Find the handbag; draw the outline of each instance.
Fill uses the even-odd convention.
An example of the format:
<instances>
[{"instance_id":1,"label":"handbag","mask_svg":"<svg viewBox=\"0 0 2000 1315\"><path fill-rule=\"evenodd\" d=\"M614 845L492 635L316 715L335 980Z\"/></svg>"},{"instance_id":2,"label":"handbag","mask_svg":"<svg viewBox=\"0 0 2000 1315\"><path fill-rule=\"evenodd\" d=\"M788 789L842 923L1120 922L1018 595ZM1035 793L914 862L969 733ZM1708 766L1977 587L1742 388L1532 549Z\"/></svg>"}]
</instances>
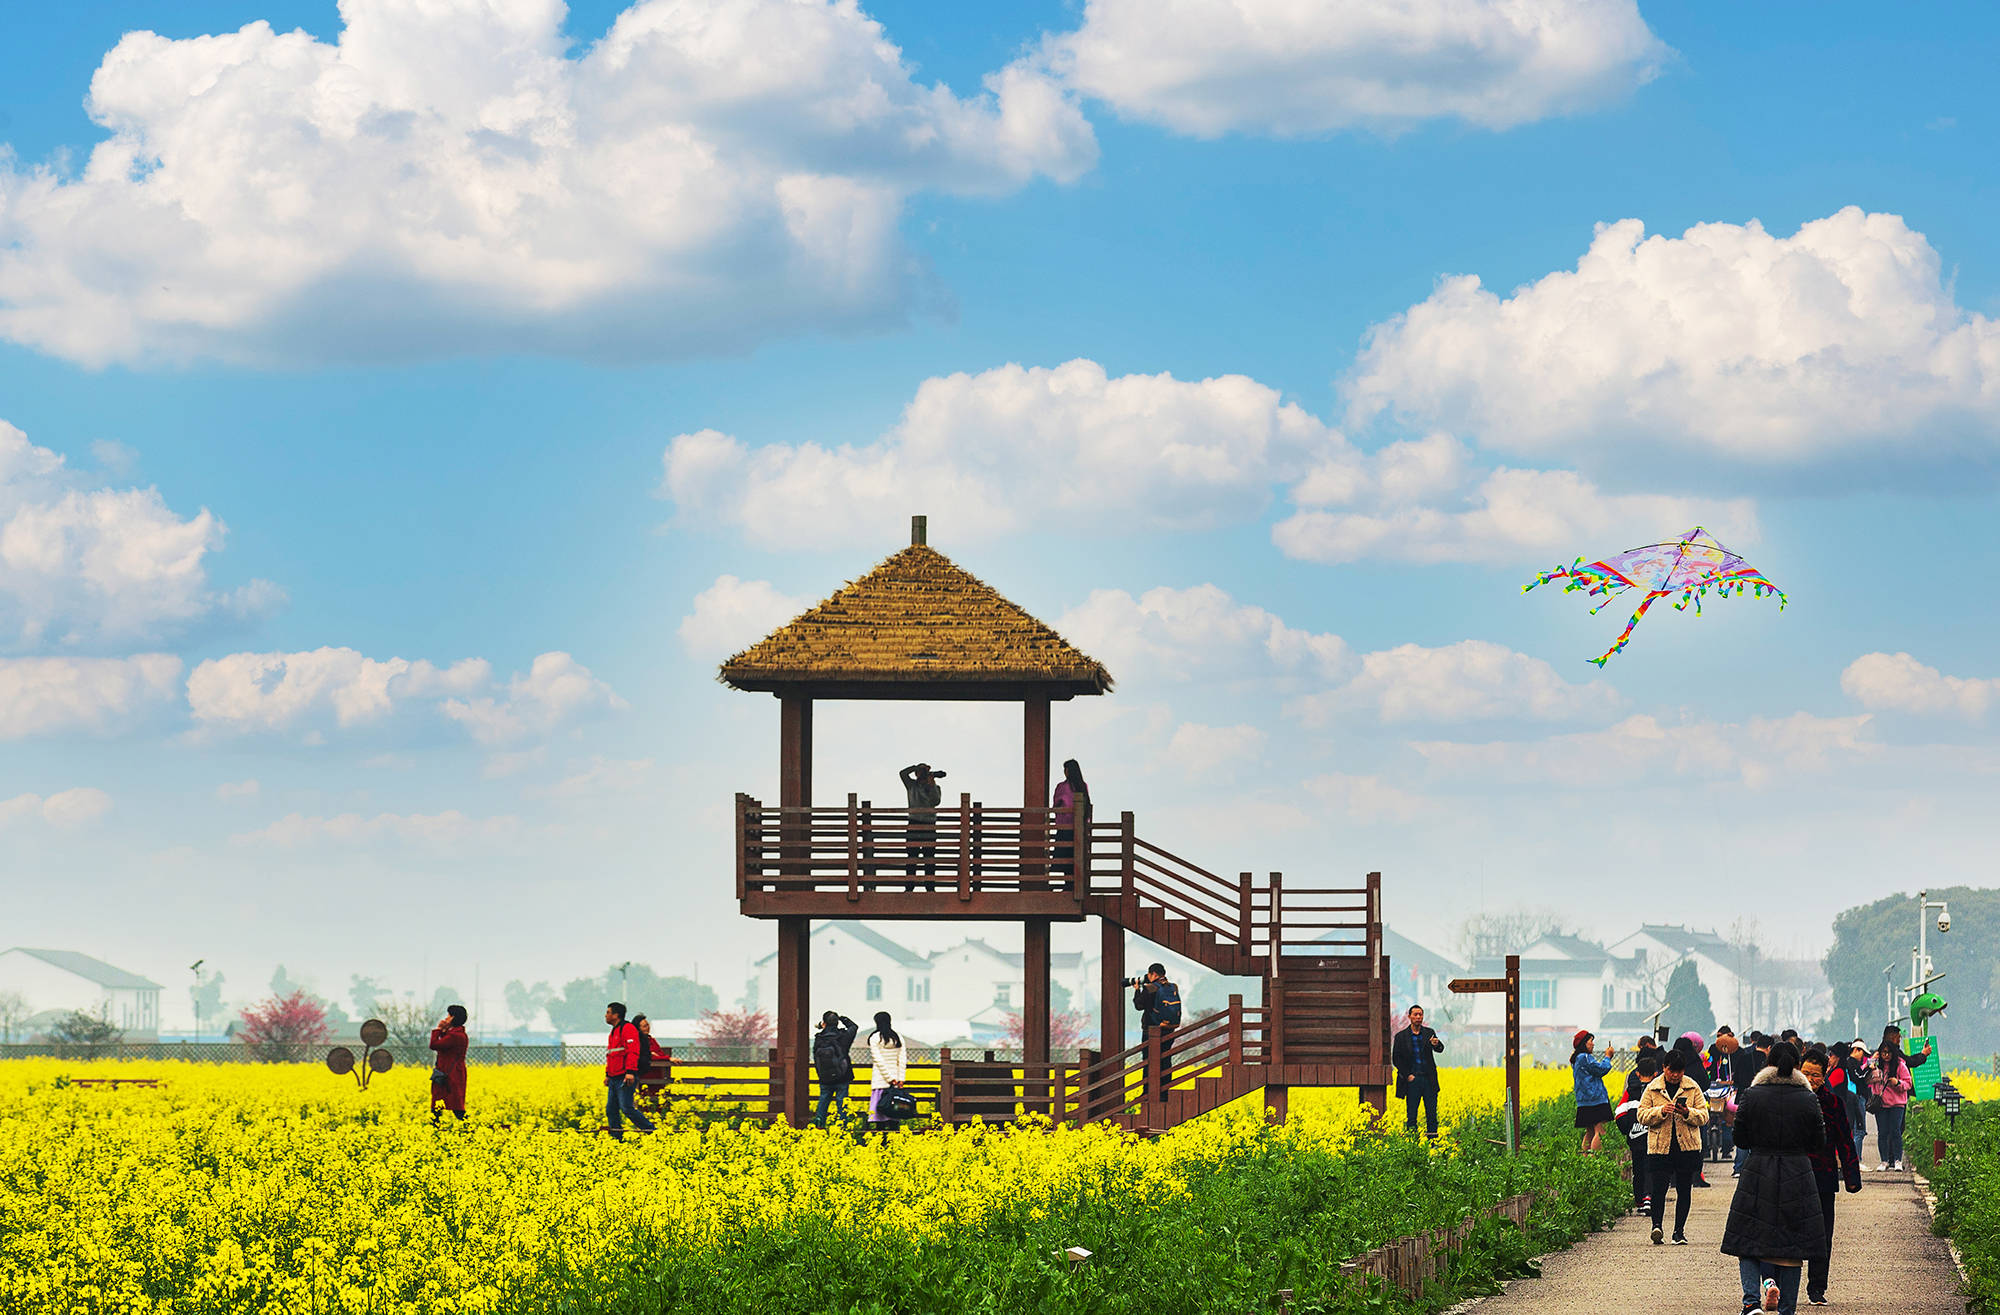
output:
<instances>
[{"instance_id":1,"label":"handbag","mask_svg":"<svg viewBox=\"0 0 2000 1315\"><path fill-rule=\"evenodd\" d=\"M434 1066L430 1073L430 1081L435 1085L447 1085L449 1080L447 1076L441 1068Z\"/></svg>"},{"instance_id":2,"label":"handbag","mask_svg":"<svg viewBox=\"0 0 2000 1315\"><path fill-rule=\"evenodd\" d=\"M918 1111L917 1101L914 1095L901 1087L886 1088L877 1103L878 1113L886 1120L901 1120L915 1117Z\"/></svg>"}]
</instances>

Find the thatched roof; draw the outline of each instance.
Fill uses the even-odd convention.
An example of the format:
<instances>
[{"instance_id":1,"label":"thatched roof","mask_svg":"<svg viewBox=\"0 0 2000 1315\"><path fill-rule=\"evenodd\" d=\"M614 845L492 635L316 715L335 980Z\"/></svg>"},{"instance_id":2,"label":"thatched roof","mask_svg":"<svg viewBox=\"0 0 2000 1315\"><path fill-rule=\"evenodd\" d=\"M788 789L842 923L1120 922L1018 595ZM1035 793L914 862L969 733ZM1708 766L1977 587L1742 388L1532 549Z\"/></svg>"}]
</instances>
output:
<instances>
[{"instance_id":1,"label":"thatched roof","mask_svg":"<svg viewBox=\"0 0 2000 1315\"><path fill-rule=\"evenodd\" d=\"M1112 684L1109 673L1047 626L927 545L913 544L720 667L720 679L737 690L818 693L825 697L944 698L1004 698L1035 694L1061 698L1105 693Z\"/></svg>"}]
</instances>

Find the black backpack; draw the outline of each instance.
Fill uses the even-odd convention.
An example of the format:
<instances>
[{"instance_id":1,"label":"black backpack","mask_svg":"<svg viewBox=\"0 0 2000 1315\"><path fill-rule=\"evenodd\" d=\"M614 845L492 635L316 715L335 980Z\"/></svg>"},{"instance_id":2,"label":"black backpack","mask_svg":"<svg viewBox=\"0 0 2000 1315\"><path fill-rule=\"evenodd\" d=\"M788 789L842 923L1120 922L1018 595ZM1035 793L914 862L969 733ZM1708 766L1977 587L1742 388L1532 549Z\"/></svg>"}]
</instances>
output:
<instances>
[{"instance_id":1,"label":"black backpack","mask_svg":"<svg viewBox=\"0 0 2000 1315\"><path fill-rule=\"evenodd\" d=\"M852 1082L853 1072L848 1040L843 1027L829 1027L821 1030L815 1036L813 1046L813 1063L816 1074L823 1083Z\"/></svg>"}]
</instances>

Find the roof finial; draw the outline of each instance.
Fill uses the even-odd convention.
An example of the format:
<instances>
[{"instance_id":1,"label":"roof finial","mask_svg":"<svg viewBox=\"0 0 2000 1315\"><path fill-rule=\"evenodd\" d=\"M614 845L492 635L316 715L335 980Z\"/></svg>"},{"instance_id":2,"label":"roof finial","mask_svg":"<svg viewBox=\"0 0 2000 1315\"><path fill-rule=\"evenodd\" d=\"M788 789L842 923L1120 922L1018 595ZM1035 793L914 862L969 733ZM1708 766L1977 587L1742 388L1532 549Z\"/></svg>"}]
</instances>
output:
<instances>
[{"instance_id":1,"label":"roof finial","mask_svg":"<svg viewBox=\"0 0 2000 1315\"><path fill-rule=\"evenodd\" d=\"M923 546L927 544L927 517L923 515L913 515L911 519L911 546Z\"/></svg>"}]
</instances>

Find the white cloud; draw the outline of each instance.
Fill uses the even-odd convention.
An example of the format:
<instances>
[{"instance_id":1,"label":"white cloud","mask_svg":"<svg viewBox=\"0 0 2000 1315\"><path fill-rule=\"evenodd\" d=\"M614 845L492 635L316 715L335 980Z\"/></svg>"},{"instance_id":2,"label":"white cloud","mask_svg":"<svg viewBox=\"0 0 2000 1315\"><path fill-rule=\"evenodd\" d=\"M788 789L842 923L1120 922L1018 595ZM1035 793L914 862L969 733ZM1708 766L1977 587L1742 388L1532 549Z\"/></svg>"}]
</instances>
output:
<instances>
[{"instance_id":1,"label":"white cloud","mask_svg":"<svg viewBox=\"0 0 2000 1315\"><path fill-rule=\"evenodd\" d=\"M682 619L677 632L686 651L697 659L721 661L743 650L806 609L808 600L783 594L766 580L744 580L726 573L695 597L691 613Z\"/></svg>"},{"instance_id":2,"label":"white cloud","mask_svg":"<svg viewBox=\"0 0 2000 1315\"><path fill-rule=\"evenodd\" d=\"M1268 386L1238 374L1188 382L1167 374L1108 377L1101 364L1079 358L1053 368L1007 365L973 375L963 373L924 380L895 428L873 445L832 447L775 443L754 449L713 429L677 436L666 449L663 487L685 519L738 525L756 542L788 548L876 542L916 506L950 507L955 543L1057 524L1166 529L1202 528L1252 519L1270 505L1273 483L1293 479L1345 444L1340 435Z\"/></svg>"},{"instance_id":3,"label":"white cloud","mask_svg":"<svg viewBox=\"0 0 2000 1315\"><path fill-rule=\"evenodd\" d=\"M34 658L0 659L0 740L75 731L112 733L129 728L144 714L176 695L181 659L167 654L147 654L126 658Z\"/></svg>"},{"instance_id":4,"label":"white cloud","mask_svg":"<svg viewBox=\"0 0 2000 1315\"><path fill-rule=\"evenodd\" d=\"M569 800L630 793L640 789L650 778L654 764L652 759L618 760L597 756L581 769L552 784L529 788L523 792L527 797Z\"/></svg>"},{"instance_id":5,"label":"white cloud","mask_svg":"<svg viewBox=\"0 0 2000 1315\"><path fill-rule=\"evenodd\" d=\"M1755 222L1698 224L1678 238L1646 236L1638 219L1602 226L1575 270L1554 272L1504 299L1484 289L1475 275L1443 278L1431 297L1371 331L1348 388L1354 415L1393 411L1408 421L1473 436L1484 446L1536 454L1648 439L1737 461L1793 461L1875 446L1913 454L1946 450L1970 432L1987 445L2000 414L2000 323L1956 305L1936 251L1900 217L1846 208L1780 239Z\"/></svg>"},{"instance_id":6,"label":"white cloud","mask_svg":"<svg viewBox=\"0 0 2000 1315\"><path fill-rule=\"evenodd\" d=\"M1651 78L1670 52L1648 29L1633 0L1403 0L1365 4L1316 4L1287 0L1179 0L1166 10L1153 0L1088 0L1081 29L1045 38L1041 57L1075 89L1110 104L1123 115L1205 138L1233 131L1288 136L1316 135L1354 126L1391 130L1429 119L1449 117L1494 130L1613 101Z\"/></svg>"},{"instance_id":7,"label":"white cloud","mask_svg":"<svg viewBox=\"0 0 2000 1315\"><path fill-rule=\"evenodd\" d=\"M1188 722L1177 726L1163 753L1164 760L1191 777L1207 776L1255 761L1261 752L1268 736L1253 725L1241 724L1220 727Z\"/></svg>"},{"instance_id":8,"label":"white cloud","mask_svg":"<svg viewBox=\"0 0 2000 1315\"><path fill-rule=\"evenodd\" d=\"M226 527L206 508L185 520L170 509L156 489L95 488L72 471L60 454L31 444L22 430L0 419L0 647L147 643L175 634L208 617L255 615L269 610L284 597L274 584L261 580L229 593L210 590L204 558L221 547Z\"/></svg>"},{"instance_id":9,"label":"white cloud","mask_svg":"<svg viewBox=\"0 0 2000 1315\"><path fill-rule=\"evenodd\" d=\"M2000 678L1972 678L1948 676L1903 652L1893 654L1874 652L1855 659L1841 674L1841 689L1868 709L1936 716L1952 716L1978 722L2000 698Z\"/></svg>"},{"instance_id":10,"label":"white cloud","mask_svg":"<svg viewBox=\"0 0 2000 1315\"><path fill-rule=\"evenodd\" d=\"M1318 684L1341 677L1352 665L1348 647L1339 636L1296 629L1262 607L1240 603L1213 583L1187 588L1157 587L1136 597L1122 590L1094 590L1085 602L1059 616L1054 627L1079 648L1106 664L1116 678L1132 683L1206 681L1233 682L1271 680Z\"/></svg>"},{"instance_id":11,"label":"white cloud","mask_svg":"<svg viewBox=\"0 0 2000 1315\"><path fill-rule=\"evenodd\" d=\"M477 741L490 746L507 743L531 735L549 735L571 721L593 713L622 709L628 704L566 652L547 652L535 658L528 673L512 677L505 698L453 699L444 702L443 714L464 726Z\"/></svg>"},{"instance_id":12,"label":"white cloud","mask_svg":"<svg viewBox=\"0 0 2000 1315\"><path fill-rule=\"evenodd\" d=\"M160 359L307 360L500 350L656 357L739 348L772 334L895 322L923 295L924 277L897 234L906 199L918 191L1001 194L1040 176L1070 181L1095 163L1095 137L1072 99L1047 75L1022 64L991 75L975 97L914 81L899 51L852 0L641 0L620 14L605 37L571 56L560 0L343 0L336 43L254 22L237 32L182 40L129 32L93 75L86 108L108 134L76 177L0 162L0 336L87 364Z\"/></svg>"},{"instance_id":13,"label":"white cloud","mask_svg":"<svg viewBox=\"0 0 2000 1315\"><path fill-rule=\"evenodd\" d=\"M1560 556L1593 539L1663 532L1663 528L1701 524L1734 546L1758 541L1756 505L1748 499L1700 499L1664 494L1610 494L1574 471L1499 468L1486 473L1473 468L1471 453L1451 437L1436 433L1422 440L1390 444L1379 452L1327 464L1309 474L1291 493L1300 510L1273 528L1273 541L1288 557L1325 562L1383 559L1413 562L1511 562Z\"/></svg>"},{"instance_id":14,"label":"white cloud","mask_svg":"<svg viewBox=\"0 0 2000 1315\"><path fill-rule=\"evenodd\" d=\"M29 793L0 801L0 830L19 821L37 819L60 829L79 829L96 821L109 812L112 806L111 796L99 789L85 787L71 789L47 796Z\"/></svg>"},{"instance_id":15,"label":"white cloud","mask_svg":"<svg viewBox=\"0 0 2000 1315\"><path fill-rule=\"evenodd\" d=\"M390 843L417 845L446 852L507 843L519 838L523 830L520 818L506 814L474 819L455 809L435 814L378 814L370 818L352 812L331 816L312 816L294 812L264 828L230 837L234 844L288 849L354 847Z\"/></svg>"},{"instance_id":16,"label":"white cloud","mask_svg":"<svg viewBox=\"0 0 2000 1315\"><path fill-rule=\"evenodd\" d=\"M1010 366L924 380L895 428L874 444L826 448L813 443L750 446L713 429L679 435L665 449L663 491L688 524L733 524L758 545L794 549L876 543L914 507L949 507L954 542L1082 525L1105 533L1203 529L1255 521L1287 486L1296 513L1275 527L1272 538L1287 555L1307 560L1502 561L1529 563L1571 551L1578 537L1641 526L1708 525L1745 543L1755 540L1756 514L1750 501L1607 493L1570 470L1485 469L1466 446L1443 432L1365 452L1274 389L1239 374L1186 382L1167 374L1110 376L1095 362L1078 358L1055 368ZM769 587L737 582L708 602L712 611L737 604L732 593Z\"/></svg>"},{"instance_id":17,"label":"white cloud","mask_svg":"<svg viewBox=\"0 0 2000 1315\"><path fill-rule=\"evenodd\" d=\"M241 781L223 783L216 788L215 796L219 801L228 802L259 797L261 789L260 782L254 778Z\"/></svg>"},{"instance_id":18,"label":"white cloud","mask_svg":"<svg viewBox=\"0 0 2000 1315\"><path fill-rule=\"evenodd\" d=\"M187 687L191 712L198 726L209 731L254 732L288 731L330 718L344 728L381 720L401 702L474 691L491 681L490 666L482 659L466 659L446 668L400 658L375 661L350 648L325 647L301 652L238 653L201 662L189 676Z\"/></svg>"},{"instance_id":19,"label":"white cloud","mask_svg":"<svg viewBox=\"0 0 2000 1315\"><path fill-rule=\"evenodd\" d=\"M1652 715L1633 715L1606 729L1547 737L1541 740L1476 743L1412 742L1412 746L1439 776L1472 779L1504 786L1545 783L1574 788L1616 788L1655 778L1737 779L1754 788L1777 783L1782 777L1824 772L1839 762L1871 757L1877 747L1865 735L1871 717L1822 718L1799 712L1783 719L1754 718L1743 724L1704 721L1664 724Z\"/></svg>"},{"instance_id":20,"label":"white cloud","mask_svg":"<svg viewBox=\"0 0 2000 1315\"><path fill-rule=\"evenodd\" d=\"M1385 783L1375 776L1330 773L1310 778L1303 785L1307 792L1353 821L1362 824L1381 822L1408 823L1436 811L1435 806L1421 797Z\"/></svg>"},{"instance_id":21,"label":"white cloud","mask_svg":"<svg viewBox=\"0 0 2000 1315\"><path fill-rule=\"evenodd\" d=\"M1564 720L1606 715L1624 702L1614 688L1605 683L1573 684L1561 678L1549 663L1489 641L1467 640L1437 648L1406 644L1361 656L1359 674L1339 688L1300 699L1295 706L1308 725L1323 725L1348 711L1373 715L1383 723L1448 723L1501 718Z\"/></svg>"}]
</instances>

